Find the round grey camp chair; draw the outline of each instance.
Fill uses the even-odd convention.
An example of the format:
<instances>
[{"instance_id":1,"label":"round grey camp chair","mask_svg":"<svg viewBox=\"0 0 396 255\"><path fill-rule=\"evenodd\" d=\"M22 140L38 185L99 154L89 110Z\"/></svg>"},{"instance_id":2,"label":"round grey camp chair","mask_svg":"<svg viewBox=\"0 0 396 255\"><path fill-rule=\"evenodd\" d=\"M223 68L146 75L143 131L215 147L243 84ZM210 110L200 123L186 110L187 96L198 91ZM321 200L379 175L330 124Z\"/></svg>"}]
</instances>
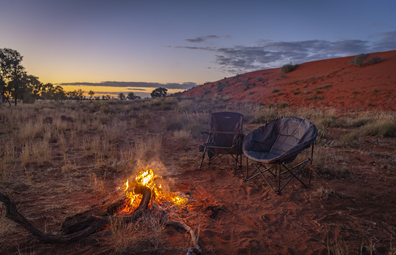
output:
<instances>
[{"instance_id":1,"label":"round grey camp chair","mask_svg":"<svg viewBox=\"0 0 396 255\"><path fill-rule=\"evenodd\" d=\"M249 175L247 167L246 174L246 181L258 176L261 176L274 191L279 194L294 177L301 182L304 186L309 187L311 179L311 173L309 170L309 181L308 186L298 175L308 162L312 162L313 152L313 148L317 135L317 127L307 119L302 119L295 117L287 117L270 122L249 133L244 140L242 150L246 157L254 162L256 168L254 172ZM312 146L311 158L308 158L301 162L291 167L284 165L294 161L299 153ZM267 173L278 179L276 184L272 185L266 174ZM281 180L283 176L288 176L285 183L281 188Z\"/></svg>"}]
</instances>

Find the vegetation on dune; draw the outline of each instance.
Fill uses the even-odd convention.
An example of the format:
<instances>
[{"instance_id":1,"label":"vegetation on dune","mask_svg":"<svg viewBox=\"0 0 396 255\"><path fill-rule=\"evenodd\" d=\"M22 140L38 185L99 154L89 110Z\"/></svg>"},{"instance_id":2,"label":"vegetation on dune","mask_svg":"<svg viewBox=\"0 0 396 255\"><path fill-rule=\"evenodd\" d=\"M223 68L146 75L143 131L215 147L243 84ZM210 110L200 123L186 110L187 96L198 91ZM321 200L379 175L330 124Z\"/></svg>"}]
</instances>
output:
<instances>
[{"instance_id":1,"label":"vegetation on dune","mask_svg":"<svg viewBox=\"0 0 396 255\"><path fill-rule=\"evenodd\" d=\"M294 64L294 66L291 62L290 64L286 64L282 66L281 71L281 72L285 73L289 73L293 71L299 66L298 64Z\"/></svg>"},{"instance_id":2,"label":"vegetation on dune","mask_svg":"<svg viewBox=\"0 0 396 255\"><path fill-rule=\"evenodd\" d=\"M369 55L367 54L363 54L363 53L356 56L351 61L350 59L350 64L353 65L361 67L367 65L371 65L379 63L382 59L378 56L376 56L369 58L366 62L366 60Z\"/></svg>"}]
</instances>

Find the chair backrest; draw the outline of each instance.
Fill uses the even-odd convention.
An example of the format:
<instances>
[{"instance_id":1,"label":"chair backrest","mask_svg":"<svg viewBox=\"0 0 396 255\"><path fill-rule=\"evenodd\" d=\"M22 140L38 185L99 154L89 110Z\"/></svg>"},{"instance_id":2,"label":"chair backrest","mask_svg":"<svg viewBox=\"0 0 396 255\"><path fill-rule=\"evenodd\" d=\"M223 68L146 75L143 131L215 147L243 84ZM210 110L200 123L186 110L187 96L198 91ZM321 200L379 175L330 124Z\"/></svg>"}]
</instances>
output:
<instances>
[{"instance_id":1,"label":"chair backrest","mask_svg":"<svg viewBox=\"0 0 396 255\"><path fill-rule=\"evenodd\" d=\"M238 139L238 135L242 134L243 124L243 115L239 113L233 112L220 112L216 113L211 113L211 132L213 135L213 142L218 146L229 147L233 146Z\"/></svg>"}]
</instances>

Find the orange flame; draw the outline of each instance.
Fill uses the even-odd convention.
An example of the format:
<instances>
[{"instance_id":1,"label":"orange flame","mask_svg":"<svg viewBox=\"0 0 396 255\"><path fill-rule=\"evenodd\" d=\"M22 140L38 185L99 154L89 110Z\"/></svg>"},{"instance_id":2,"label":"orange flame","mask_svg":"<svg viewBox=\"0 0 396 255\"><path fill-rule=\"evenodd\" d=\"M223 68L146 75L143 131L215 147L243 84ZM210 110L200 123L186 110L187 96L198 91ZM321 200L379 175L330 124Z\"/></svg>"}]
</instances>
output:
<instances>
[{"instance_id":1,"label":"orange flame","mask_svg":"<svg viewBox=\"0 0 396 255\"><path fill-rule=\"evenodd\" d=\"M148 187L152 193L152 199L161 204L164 202L169 202L175 205L181 205L185 204L188 200L186 197L182 197L170 192L166 192L162 190L162 185L158 185L154 182L155 178L160 176L155 175L151 169L148 170L144 170L138 173L137 177L135 179L135 183ZM143 195L134 193L134 191L127 191L130 187L129 181L128 179L124 185L124 191L126 192L127 202L123 208L118 212L121 213L130 214L138 207Z\"/></svg>"}]
</instances>

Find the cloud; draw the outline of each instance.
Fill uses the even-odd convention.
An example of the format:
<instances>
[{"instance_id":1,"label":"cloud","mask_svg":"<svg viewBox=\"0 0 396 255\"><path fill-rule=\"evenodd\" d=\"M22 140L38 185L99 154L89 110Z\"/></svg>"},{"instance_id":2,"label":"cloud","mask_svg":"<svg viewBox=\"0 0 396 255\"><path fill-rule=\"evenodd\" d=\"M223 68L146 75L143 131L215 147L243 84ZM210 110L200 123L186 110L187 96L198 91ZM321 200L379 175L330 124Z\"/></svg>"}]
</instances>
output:
<instances>
[{"instance_id":1,"label":"cloud","mask_svg":"<svg viewBox=\"0 0 396 255\"><path fill-rule=\"evenodd\" d=\"M374 50L378 52L382 51L395 50L396 48L396 31L391 31L393 32L387 32L379 34L378 35L379 39L380 38L379 42L375 45Z\"/></svg>"},{"instance_id":2,"label":"cloud","mask_svg":"<svg viewBox=\"0 0 396 255\"><path fill-rule=\"evenodd\" d=\"M319 40L293 41L291 42L264 40L258 40L255 46L245 46L241 45L227 48L191 47L177 46L174 48L181 48L193 50L215 51L215 63L219 65L221 70L232 73L279 67L287 63L300 63L317 60L355 55L365 53L378 52L392 50L396 50L396 31L377 34L372 36L372 40L341 40L335 41ZM202 39L203 42L205 38L197 37Z\"/></svg>"},{"instance_id":3,"label":"cloud","mask_svg":"<svg viewBox=\"0 0 396 255\"><path fill-rule=\"evenodd\" d=\"M198 37L194 39L185 39L185 41L193 43L198 43L206 41L205 40L205 39L201 37Z\"/></svg>"},{"instance_id":4,"label":"cloud","mask_svg":"<svg viewBox=\"0 0 396 255\"><path fill-rule=\"evenodd\" d=\"M222 36L212 35L208 35L206 36L202 36L191 39L185 39L185 41L192 43L199 43L207 41L209 39L219 39L223 37L228 39L228 38L232 37L228 35Z\"/></svg>"},{"instance_id":5,"label":"cloud","mask_svg":"<svg viewBox=\"0 0 396 255\"><path fill-rule=\"evenodd\" d=\"M215 51L217 50L209 47L199 47L183 46L175 46L174 48L188 49L195 50L206 50L211 51Z\"/></svg>"},{"instance_id":6,"label":"cloud","mask_svg":"<svg viewBox=\"0 0 396 255\"><path fill-rule=\"evenodd\" d=\"M197 86L197 84L193 82L177 83L164 83L142 82L125 82L109 81L106 81L97 83L87 82L83 82L63 83L57 84L55 85L66 86L70 85L79 86L98 86L119 87L133 87L154 88L161 87L169 89L179 89L183 90L193 88L191 87Z\"/></svg>"}]
</instances>

